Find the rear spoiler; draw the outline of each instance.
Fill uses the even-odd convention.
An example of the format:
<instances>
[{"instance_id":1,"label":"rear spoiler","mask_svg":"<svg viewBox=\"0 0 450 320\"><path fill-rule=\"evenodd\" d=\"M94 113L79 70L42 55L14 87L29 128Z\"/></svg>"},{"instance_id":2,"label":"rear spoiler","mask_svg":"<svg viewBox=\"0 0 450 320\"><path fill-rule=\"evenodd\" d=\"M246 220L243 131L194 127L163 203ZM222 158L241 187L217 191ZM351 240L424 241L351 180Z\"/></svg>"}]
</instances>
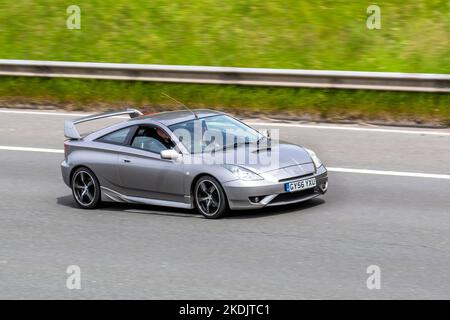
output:
<instances>
[{"instance_id":1,"label":"rear spoiler","mask_svg":"<svg viewBox=\"0 0 450 320\"><path fill-rule=\"evenodd\" d=\"M89 121L110 117L118 116L123 115L129 115L131 119L137 117L143 114L141 112L135 109L128 109L121 111L115 111L96 114L71 120L66 120L64 126L64 134L66 138L73 139L81 139L81 136L77 130L75 126L76 124Z\"/></svg>"}]
</instances>

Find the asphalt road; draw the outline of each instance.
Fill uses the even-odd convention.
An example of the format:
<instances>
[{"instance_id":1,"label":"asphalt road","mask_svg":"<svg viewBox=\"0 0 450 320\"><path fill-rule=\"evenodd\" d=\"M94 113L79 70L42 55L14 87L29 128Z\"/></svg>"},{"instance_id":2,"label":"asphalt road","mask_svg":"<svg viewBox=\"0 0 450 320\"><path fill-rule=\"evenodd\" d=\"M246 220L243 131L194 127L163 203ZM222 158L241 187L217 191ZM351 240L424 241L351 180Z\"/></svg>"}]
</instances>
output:
<instances>
[{"instance_id":1,"label":"asphalt road","mask_svg":"<svg viewBox=\"0 0 450 320\"><path fill-rule=\"evenodd\" d=\"M108 298L141 299L354 299L432 299L450 299L450 179L368 174L330 171L330 186L327 195L310 203L261 210L236 212L221 220L213 221L204 219L193 211L134 205L108 205L96 211L80 210L73 202L70 190L62 183L59 165L64 155L57 153L0 150L0 299L58 298L63 299ZM392 128L388 131L366 131L367 127L352 126L355 130L278 125L272 123L271 128L279 127L282 138L314 149L329 167L450 175L450 130ZM62 149L63 135L63 120L71 116L0 113L0 146ZM78 265L81 269L81 290L66 289L66 270L69 265ZM381 289L368 290L366 268L375 264L381 269Z\"/></svg>"}]
</instances>

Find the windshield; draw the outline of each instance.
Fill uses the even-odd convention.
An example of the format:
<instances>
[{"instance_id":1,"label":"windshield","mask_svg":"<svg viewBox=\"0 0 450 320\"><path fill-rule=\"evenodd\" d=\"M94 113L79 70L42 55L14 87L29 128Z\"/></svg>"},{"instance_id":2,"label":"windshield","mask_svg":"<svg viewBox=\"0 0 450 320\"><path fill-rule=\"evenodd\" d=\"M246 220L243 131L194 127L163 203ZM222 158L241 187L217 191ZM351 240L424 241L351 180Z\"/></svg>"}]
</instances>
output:
<instances>
[{"instance_id":1,"label":"windshield","mask_svg":"<svg viewBox=\"0 0 450 320\"><path fill-rule=\"evenodd\" d=\"M190 153L201 153L207 151L213 151L222 150L231 147L235 147L241 144L255 143L264 137L261 133L239 121L226 115L219 115L205 118L191 120L169 126L170 128Z\"/></svg>"}]
</instances>

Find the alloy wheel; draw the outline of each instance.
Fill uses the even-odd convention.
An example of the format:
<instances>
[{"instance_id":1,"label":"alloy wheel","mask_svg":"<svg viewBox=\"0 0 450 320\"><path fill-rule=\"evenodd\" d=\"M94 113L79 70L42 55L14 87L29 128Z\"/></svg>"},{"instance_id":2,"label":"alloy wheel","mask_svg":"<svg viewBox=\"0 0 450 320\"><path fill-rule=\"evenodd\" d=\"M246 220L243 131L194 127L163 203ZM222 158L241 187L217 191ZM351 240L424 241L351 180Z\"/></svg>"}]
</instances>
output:
<instances>
[{"instance_id":1,"label":"alloy wheel","mask_svg":"<svg viewBox=\"0 0 450 320\"><path fill-rule=\"evenodd\" d=\"M92 204L95 199L96 194L96 190L94 180L92 176L88 172L84 171L80 171L76 173L73 179L73 188L75 197L78 202L84 206L88 206Z\"/></svg>"},{"instance_id":2,"label":"alloy wheel","mask_svg":"<svg viewBox=\"0 0 450 320\"><path fill-rule=\"evenodd\" d=\"M197 202L199 207L203 214L208 215L206 216L211 216L218 212L220 205L220 194L218 188L215 183L209 180L204 180L197 186L196 196Z\"/></svg>"}]
</instances>

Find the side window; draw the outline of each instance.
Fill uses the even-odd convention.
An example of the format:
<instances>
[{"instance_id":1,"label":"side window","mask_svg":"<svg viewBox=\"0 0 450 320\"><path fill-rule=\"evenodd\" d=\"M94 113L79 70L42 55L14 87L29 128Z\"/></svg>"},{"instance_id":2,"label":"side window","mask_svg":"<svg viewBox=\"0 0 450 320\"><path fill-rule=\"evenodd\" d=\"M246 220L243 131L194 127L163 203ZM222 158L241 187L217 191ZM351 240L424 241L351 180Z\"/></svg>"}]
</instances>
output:
<instances>
[{"instance_id":1,"label":"side window","mask_svg":"<svg viewBox=\"0 0 450 320\"><path fill-rule=\"evenodd\" d=\"M111 133L108 134L98 139L98 141L107 143L118 144L124 144L126 140L127 136L131 129L131 127L127 127L127 128L120 129Z\"/></svg>"},{"instance_id":2,"label":"side window","mask_svg":"<svg viewBox=\"0 0 450 320\"><path fill-rule=\"evenodd\" d=\"M168 134L161 129L156 127L147 126L143 126L138 129L135 134L132 140L131 145L132 147L152 152L159 154L162 150L170 149L174 148L174 144L170 138Z\"/></svg>"}]
</instances>

